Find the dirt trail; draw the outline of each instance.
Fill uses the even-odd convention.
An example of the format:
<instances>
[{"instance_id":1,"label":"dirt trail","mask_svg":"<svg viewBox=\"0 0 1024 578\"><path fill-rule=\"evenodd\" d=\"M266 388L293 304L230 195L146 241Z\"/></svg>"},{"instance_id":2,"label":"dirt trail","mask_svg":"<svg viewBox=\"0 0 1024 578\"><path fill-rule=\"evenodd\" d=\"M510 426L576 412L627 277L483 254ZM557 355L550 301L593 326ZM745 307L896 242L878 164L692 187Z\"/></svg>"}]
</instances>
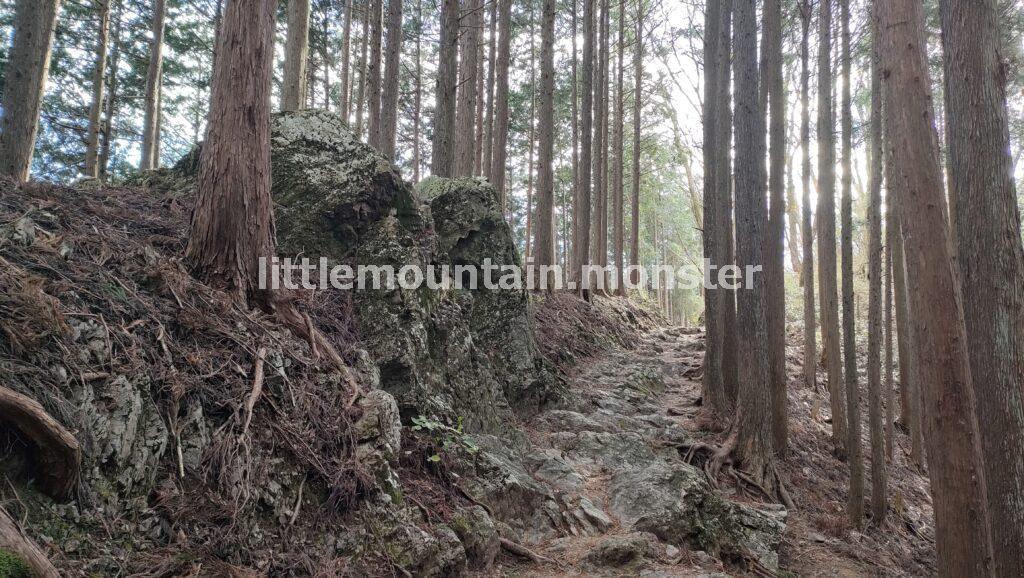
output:
<instances>
[{"instance_id":1,"label":"dirt trail","mask_svg":"<svg viewBox=\"0 0 1024 578\"><path fill-rule=\"evenodd\" d=\"M699 402L703 333L678 328L649 331L633 350L614 350L584 363L569 385L574 402L541 414L527 427L536 450L531 467L532 476L566 494L579 496L584 516L568 536L543 541L530 548L544 560L523 565L510 558L502 558L498 573L510 576L638 576L649 578L676 576L767 575L836 576L925 575L933 572L933 531L925 477L907 467L901 440L889 483L894 509L883 529L850 530L843 514L847 467L829 454L826 393L802 389L796 347L789 358L792 451L780 468L797 508L789 512L727 479L718 479L719 488L712 491L701 468L688 465L678 447L697 440L714 445L722 442L723 433L702 431Z\"/></svg>"}]
</instances>

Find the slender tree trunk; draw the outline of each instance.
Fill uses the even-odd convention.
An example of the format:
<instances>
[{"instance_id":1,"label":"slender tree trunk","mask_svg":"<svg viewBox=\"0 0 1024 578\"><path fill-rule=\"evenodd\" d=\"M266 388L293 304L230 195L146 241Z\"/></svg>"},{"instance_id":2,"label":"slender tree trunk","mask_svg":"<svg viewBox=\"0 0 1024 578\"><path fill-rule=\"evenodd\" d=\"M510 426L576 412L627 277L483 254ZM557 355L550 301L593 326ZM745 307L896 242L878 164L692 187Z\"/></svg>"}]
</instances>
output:
<instances>
[{"instance_id":1,"label":"slender tree trunk","mask_svg":"<svg viewBox=\"0 0 1024 578\"><path fill-rule=\"evenodd\" d=\"M992 572L992 546L982 451L971 376L962 298L952 259L946 208L931 101L922 5L914 0L888 0L877 4L885 80L886 114L894 165L903 169L900 206L908 278L914 281L909 295L914 354L924 388L922 398L936 532L937 569L939 576L986 576Z\"/></svg>"},{"instance_id":2,"label":"slender tree trunk","mask_svg":"<svg viewBox=\"0 0 1024 578\"><path fill-rule=\"evenodd\" d=\"M422 84L422 55L421 44L423 20L423 13L422 0L417 0L416 8L417 32L415 36L414 69L414 82L413 127L413 183L418 183L421 178L421 165L422 161L420 136L421 130Z\"/></svg>"},{"instance_id":3,"label":"slender tree trunk","mask_svg":"<svg viewBox=\"0 0 1024 578\"><path fill-rule=\"evenodd\" d=\"M110 0L96 0L97 14L99 23L93 79L84 168L85 177L95 178L99 177L98 162L100 139L102 128L103 96L104 97L110 21Z\"/></svg>"},{"instance_id":4,"label":"slender tree trunk","mask_svg":"<svg viewBox=\"0 0 1024 578\"><path fill-rule=\"evenodd\" d=\"M441 30L438 65L436 77L436 102L433 132L431 173L443 177L454 176L455 163L454 146L456 119L456 95L458 75L459 0L443 0L441 12ZM506 62L505 94L506 102L506 120L507 118L507 59Z\"/></svg>"},{"instance_id":5,"label":"slender tree trunk","mask_svg":"<svg viewBox=\"0 0 1024 578\"><path fill-rule=\"evenodd\" d=\"M185 258L194 275L218 288L234 294L244 302L258 295L258 262L275 254L275 233L270 191L270 100L273 58L273 37L277 0L231 0L225 11L212 88L211 106L204 146L201 155L196 202Z\"/></svg>"},{"instance_id":6,"label":"slender tree trunk","mask_svg":"<svg viewBox=\"0 0 1024 578\"><path fill-rule=\"evenodd\" d=\"M159 107L163 68L163 50L166 9L165 0L153 0L152 9L152 31L153 37L150 44L150 49L144 101L144 112L140 169L149 170L156 168L159 161L156 149L159 136Z\"/></svg>"},{"instance_id":7,"label":"slender tree trunk","mask_svg":"<svg viewBox=\"0 0 1024 578\"><path fill-rule=\"evenodd\" d=\"M721 69L724 65L721 56L722 0L710 0L705 13L704 56L705 85L703 118L704 138L704 190L703 235L704 257L716 270L724 265L725 249L720 242L724 234L719 231L722 193L718 189L721 180L718 175L721 168L718 164L721 157L720 149L725 143L721 142L718 119L725 104L719 100L721 76ZM705 406L714 417L726 417L730 406L726 397L722 361L724 346L724 325L723 312L726 296L725 289L717 287L704 290L706 335L706 342L702 382L702 396Z\"/></svg>"},{"instance_id":8,"label":"slender tree trunk","mask_svg":"<svg viewBox=\"0 0 1024 578\"><path fill-rule=\"evenodd\" d=\"M118 74L120 66L121 50L121 40L120 35L122 27L121 20L123 5L120 0L117 0L116 7L113 16L113 43L110 58L110 64L108 68L107 93L105 99L104 121L101 130L102 134L97 162L99 179L104 182L107 180L110 155L113 137L113 121L116 110L119 84L118 79Z\"/></svg>"},{"instance_id":9,"label":"slender tree trunk","mask_svg":"<svg viewBox=\"0 0 1024 578\"><path fill-rule=\"evenodd\" d=\"M368 132L367 141L370 146L380 151L383 147L383 131L381 114L382 110L382 38L383 34L382 23L382 0L369 0L369 21L370 29L369 46L370 54L367 69L368 76L367 89L367 126Z\"/></svg>"},{"instance_id":10,"label":"slender tree trunk","mask_svg":"<svg viewBox=\"0 0 1024 578\"><path fill-rule=\"evenodd\" d=\"M764 263L764 244L767 219L765 203L766 179L764 164L765 121L759 101L756 0L737 0L734 33L736 102L734 118L736 141L736 264L743 269ZM766 290L766 276L756 274L744 280L751 288L739 291L737 301L739 384L737 415L732 435L735 439L733 450L739 463L759 482L771 486L772 438L770 399L770 372L768 351L762 340L767 331Z\"/></svg>"},{"instance_id":11,"label":"slender tree trunk","mask_svg":"<svg viewBox=\"0 0 1024 578\"><path fill-rule=\"evenodd\" d=\"M340 74L341 78L339 112L347 124L350 120L351 84L351 72L350 68L351 56L351 44L353 13L353 0L346 0L344 10L344 18L342 38L341 69Z\"/></svg>"},{"instance_id":12,"label":"slender tree trunk","mask_svg":"<svg viewBox=\"0 0 1024 578\"><path fill-rule=\"evenodd\" d=\"M608 0L600 0L600 10L598 16L598 29L599 35L594 85L594 142L593 165L593 216L591 220L591 262L602 267L607 261L607 191L608 123L607 119L608 109L607 89L608 83L608 15L609 9Z\"/></svg>"},{"instance_id":13,"label":"slender tree trunk","mask_svg":"<svg viewBox=\"0 0 1024 578\"><path fill-rule=\"evenodd\" d=\"M575 261L572 272L573 278L582 281L582 269L591 262L590 249L592 198L591 181L593 174L594 133L593 129L594 107L593 97L594 80L595 4L596 0L583 0L583 35L584 39L582 59L581 82L581 112L580 131L581 145L579 169L579 205L575 212L578 222L576 240L573 252Z\"/></svg>"},{"instance_id":14,"label":"slender tree trunk","mask_svg":"<svg viewBox=\"0 0 1024 578\"><path fill-rule=\"evenodd\" d=\"M718 119L719 158L718 189L721 195L718 230L722 236L719 245L725 247L725 264L735 264L735 252L733 206L734 181L732 163L733 123L731 82L732 76L732 42L733 0L723 0L720 57L722 64L718 84L720 92L719 99L723 107ZM724 289L723 319L724 347L722 362L727 401L731 409L736 407L738 395L738 340L736 290Z\"/></svg>"},{"instance_id":15,"label":"slender tree trunk","mask_svg":"<svg viewBox=\"0 0 1024 578\"><path fill-rule=\"evenodd\" d=\"M498 15L498 0L490 0L491 8L489 18L488 59L486 93L485 131L482 155L481 174L490 181L492 177L493 143L494 135L495 84L496 80L495 75L498 25L497 21Z\"/></svg>"},{"instance_id":16,"label":"slender tree trunk","mask_svg":"<svg viewBox=\"0 0 1024 578\"><path fill-rule=\"evenodd\" d=\"M821 318L823 343L827 357L827 370L831 407L834 451L840 457L845 460L848 443L846 406L843 395L844 389L839 328L839 317L836 258L835 209L835 159L832 88L833 84L831 52L832 40L832 0L820 0L818 71L819 75L818 132L818 156L820 180L818 217L819 263Z\"/></svg>"},{"instance_id":17,"label":"slender tree trunk","mask_svg":"<svg viewBox=\"0 0 1024 578\"><path fill-rule=\"evenodd\" d=\"M999 8L996 0L945 0L940 2L945 60L945 99L950 170L949 175L960 275L964 295L970 296L964 303L968 344L987 482L996 576L1024 576L1024 379L1024 249L1021 244L1021 226L1010 150L1005 81L1005 65L999 40Z\"/></svg>"},{"instance_id":18,"label":"slender tree trunk","mask_svg":"<svg viewBox=\"0 0 1024 578\"><path fill-rule=\"evenodd\" d=\"M769 136L769 190L770 204L767 227L765 255L766 259L765 278L767 286L767 310L771 405L773 448L781 456L786 455L788 444L788 402L786 386L784 262L785 264L785 228L786 105L783 72L782 0L766 0L764 6L764 39L767 69L761 72L768 94L767 107L770 115Z\"/></svg>"},{"instance_id":19,"label":"slender tree trunk","mask_svg":"<svg viewBox=\"0 0 1024 578\"><path fill-rule=\"evenodd\" d=\"M642 90L643 68L642 64L643 54L643 0L637 0L635 40L633 65L634 71L633 131L632 148L630 256L629 265L640 266L639 246L640 242L639 238L641 166L641 134ZM639 282L639 272L634 270L631 274L630 284L635 287ZM587 167L587 162L581 159L581 164ZM586 138L586 129L583 136ZM587 148L586 143L583 148Z\"/></svg>"},{"instance_id":20,"label":"slender tree trunk","mask_svg":"<svg viewBox=\"0 0 1024 578\"><path fill-rule=\"evenodd\" d=\"M397 159L395 154L399 88L399 78L401 63L402 25L402 15L403 11L402 0L388 0L388 14L387 49L381 111L381 135L380 150L385 157L392 160Z\"/></svg>"},{"instance_id":21,"label":"slender tree trunk","mask_svg":"<svg viewBox=\"0 0 1024 578\"><path fill-rule=\"evenodd\" d=\"M624 266L624 141L625 107L624 91L625 61L625 42L626 0L620 0L619 4L617 62L615 97L615 121L613 141L613 230L613 243L615 274L614 286L618 295L625 295L623 274Z\"/></svg>"},{"instance_id":22,"label":"slender tree trunk","mask_svg":"<svg viewBox=\"0 0 1024 578\"><path fill-rule=\"evenodd\" d=\"M804 329L803 374L805 387L818 392L817 376L816 325L813 226L811 204L811 180L812 166L810 150L810 67L809 42L812 8L810 0L802 0L801 9L802 24L801 47L801 130L802 168L801 174L802 186L802 231L803 267L802 272L804 307Z\"/></svg>"},{"instance_id":23,"label":"slender tree trunk","mask_svg":"<svg viewBox=\"0 0 1024 578\"><path fill-rule=\"evenodd\" d=\"M555 0L543 0L543 10L541 26L541 80L538 123L540 128L537 173L537 221L535 225L534 264L538 266L554 264L554 242L553 197L554 123L554 56ZM541 280L541 286L547 288L548 284L547 280Z\"/></svg>"},{"instance_id":24,"label":"slender tree trunk","mask_svg":"<svg viewBox=\"0 0 1024 578\"><path fill-rule=\"evenodd\" d=\"M527 197L525 225L525 248L524 257L528 259L532 256L533 228L533 203L534 199L535 173L536 128L537 124L536 110L537 98L536 69L535 30L535 2L531 0L528 9L530 42L529 40L530 98L529 129L529 137L527 171Z\"/></svg>"},{"instance_id":25,"label":"slender tree trunk","mask_svg":"<svg viewBox=\"0 0 1024 578\"><path fill-rule=\"evenodd\" d=\"M309 55L310 0L287 0L287 35L285 49L284 76L281 95L281 110L286 111L292 111L304 108L307 94L307 70Z\"/></svg>"},{"instance_id":26,"label":"slender tree trunk","mask_svg":"<svg viewBox=\"0 0 1024 578\"><path fill-rule=\"evenodd\" d=\"M368 55L370 35L370 16L371 12L369 4L369 0L365 0L363 4L363 16L359 65L359 80L357 85L356 100L355 105L356 109L355 132L357 138L362 138L364 123L364 108L366 104L366 95L368 64ZM441 52L441 58L443 59L445 53ZM454 79L452 83L454 86Z\"/></svg>"},{"instance_id":27,"label":"slender tree trunk","mask_svg":"<svg viewBox=\"0 0 1024 578\"><path fill-rule=\"evenodd\" d=\"M876 22L872 17L871 38L871 87L870 148L871 175L868 210L869 236L869 277L868 354L867 363L869 412L869 428L871 448L871 492L872 522L877 528L883 525L887 509L886 453L883 422L881 381L882 313L882 238L881 197L883 161L881 94L881 71L878 52Z\"/></svg>"},{"instance_id":28,"label":"slender tree trunk","mask_svg":"<svg viewBox=\"0 0 1024 578\"><path fill-rule=\"evenodd\" d=\"M0 173L20 181L28 181L35 143L42 100L48 75L53 37L61 0L18 0L15 7L13 41L7 60L0 132Z\"/></svg>"},{"instance_id":29,"label":"slender tree trunk","mask_svg":"<svg viewBox=\"0 0 1024 578\"><path fill-rule=\"evenodd\" d=\"M456 117L455 163L455 176L472 176L475 154L475 130L474 126L477 88L477 62L479 38L478 16L482 10L482 0L463 0L464 7L460 24L461 28L460 51L458 106Z\"/></svg>"},{"instance_id":30,"label":"slender tree trunk","mask_svg":"<svg viewBox=\"0 0 1024 578\"><path fill-rule=\"evenodd\" d=\"M893 223L891 211L887 210L885 217L885 303L884 307L885 339L884 375L885 383L884 389L886 397L886 418L885 426L887 458L891 463L894 459L896 443L895 437L896 405L894 386L894 358L893 279ZM886 200L888 204L891 200L890 193L886 193ZM880 151L883 157L884 163L884 152Z\"/></svg>"},{"instance_id":31,"label":"slender tree trunk","mask_svg":"<svg viewBox=\"0 0 1024 578\"><path fill-rule=\"evenodd\" d=\"M850 488L848 504L848 514L853 527L858 528L862 527L864 494L859 385L856 350L854 294L853 287L852 176L853 134L851 75L851 45L849 0L840 0L841 9L842 95L841 112L842 138L842 199L841 210L842 232L841 238L842 268L842 300L843 348L845 367L844 371L848 428L847 447L850 469Z\"/></svg>"},{"instance_id":32,"label":"slender tree trunk","mask_svg":"<svg viewBox=\"0 0 1024 578\"><path fill-rule=\"evenodd\" d=\"M578 31L578 0L569 0L571 4L571 33L572 55L571 72L572 76L571 87L572 158L572 238L566 252L570 254L566 260L567 264L576 262L574 252L579 242L578 227L579 223L580 191L580 149L579 88L578 45L577 41Z\"/></svg>"},{"instance_id":33,"label":"slender tree trunk","mask_svg":"<svg viewBox=\"0 0 1024 578\"><path fill-rule=\"evenodd\" d=\"M499 4L498 11L498 28L499 38L496 57L495 122L491 179L496 189L503 212L507 210L506 189L506 167L509 118L509 70L511 54L511 0L497 0Z\"/></svg>"},{"instance_id":34,"label":"slender tree trunk","mask_svg":"<svg viewBox=\"0 0 1024 578\"><path fill-rule=\"evenodd\" d=\"M484 109L486 104L484 91L486 86L485 67L485 54L483 38L483 32L485 24L484 17L484 4L481 0L474 17L478 37L475 63L476 71L475 77L476 89L474 150L473 175L482 175L484 127Z\"/></svg>"}]
</instances>

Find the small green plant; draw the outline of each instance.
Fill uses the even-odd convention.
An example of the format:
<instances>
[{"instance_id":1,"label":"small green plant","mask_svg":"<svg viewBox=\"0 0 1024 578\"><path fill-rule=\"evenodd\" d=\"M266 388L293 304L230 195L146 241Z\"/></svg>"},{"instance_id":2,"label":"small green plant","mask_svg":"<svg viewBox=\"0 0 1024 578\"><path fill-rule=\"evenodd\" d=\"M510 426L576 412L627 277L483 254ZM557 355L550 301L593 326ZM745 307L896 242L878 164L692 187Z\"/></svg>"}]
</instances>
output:
<instances>
[{"instance_id":1,"label":"small green plant","mask_svg":"<svg viewBox=\"0 0 1024 578\"><path fill-rule=\"evenodd\" d=\"M413 431L422 432L432 437L437 448L439 448L438 452L428 457L428 462L441 462L441 453L457 448L471 455L478 453L480 449L463 430L463 419L459 417L455 426L449 425L433 417L419 416L413 418Z\"/></svg>"},{"instance_id":2,"label":"small green plant","mask_svg":"<svg viewBox=\"0 0 1024 578\"><path fill-rule=\"evenodd\" d=\"M34 574L25 562L18 556L6 550L0 549L0 578L33 578Z\"/></svg>"}]
</instances>

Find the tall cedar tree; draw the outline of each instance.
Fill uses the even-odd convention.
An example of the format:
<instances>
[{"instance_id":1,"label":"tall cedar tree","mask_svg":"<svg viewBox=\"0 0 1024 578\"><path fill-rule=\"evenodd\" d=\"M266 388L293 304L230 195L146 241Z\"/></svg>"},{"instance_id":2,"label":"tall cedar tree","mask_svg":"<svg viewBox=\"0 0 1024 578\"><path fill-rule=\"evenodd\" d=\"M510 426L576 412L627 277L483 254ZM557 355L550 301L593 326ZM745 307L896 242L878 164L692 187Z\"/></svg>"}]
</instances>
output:
<instances>
[{"instance_id":1,"label":"tall cedar tree","mask_svg":"<svg viewBox=\"0 0 1024 578\"><path fill-rule=\"evenodd\" d=\"M972 383L961 292L952 260L948 221L931 97L922 6L918 0L889 0L876 4L882 48L886 128L894 166L901 168L900 209L908 278L911 342L922 385L922 404L936 532L937 572L942 577L991 575L992 547L981 444Z\"/></svg>"},{"instance_id":2,"label":"tall cedar tree","mask_svg":"<svg viewBox=\"0 0 1024 578\"><path fill-rule=\"evenodd\" d=\"M281 96L281 109L285 111L293 111L305 107L308 76L307 69L309 50L310 9L310 0L287 0L287 34L285 48L284 75Z\"/></svg>"},{"instance_id":3,"label":"tall cedar tree","mask_svg":"<svg viewBox=\"0 0 1024 578\"><path fill-rule=\"evenodd\" d=\"M538 125L540 130L538 152L537 181L537 217L535 225L534 262L537 266L554 265L554 180L553 176L554 142L554 50L555 0L543 0L541 27L541 49L540 54L541 78ZM547 280L541 280L542 287L548 287Z\"/></svg>"},{"instance_id":4,"label":"tall cedar tree","mask_svg":"<svg viewBox=\"0 0 1024 578\"><path fill-rule=\"evenodd\" d=\"M344 7L344 17L341 52L341 69L340 73L341 79L340 94L339 113L346 121L349 120L351 96L351 45L353 13L353 0L346 0Z\"/></svg>"},{"instance_id":5,"label":"tall cedar tree","mask_svg":"<svg viewBox=\"0 0 1024 578\"><path fill-rule=\"evenodd\" d=\"M399 89L399 78L401 63L403 6L401 0L388 0L387 21L387 28L385 65L382 97L380 136L380 151L388 159L395 160L395 152Z\"/></svg>"},{"instance_id":6,"label":"tall cedar tree","mask_svg":"<svg viewBox=\"0 0 1024 578\"><path fill-rule=\"evenodd\" d=\"M472 176L475 156L475 130L474 126L477 88L477 57L479 38L479 16L482 11L482 0L463 0L463 9L460 24L462 29L459 44L459 76L458 105L456 115L456 130L454 176Z\"/></svg>"},{"instance_id":7,"label":"tall cedar tree","mask_svg":"<svg viewBox=\"0 0 1024 578\"><path fill-rule=\"evenodd\" d=\"M243 302L258 296L258 262L260 258L269 258L275 254L275 228L271 201L270 148L270 100L273 58L273 38L277 0L228 0L224 15L211 91L211 104L197 182L197 196L185 258L194 275L215 287L234 294Z\"/></svg>"},{"instance_id":8,"label":"tall cedar tree","mask_svg":"<svg viewBox=\"0 0 1024 578\"><path fill-rule=\"evenodd\" d=\"M615 120L613 140L613 168L612 191L613 197L613 245L615 274L614 286L618 295L625 295L623 274L624 262L624 127L625 101L624 97L626 0L619 2L617 62L615 97Z\"/></svg>"},{"instance_id":9,"label":"tall cedar tree","mask_svg":"<svg viewBox=\"0 0 1024 578\"><path fill-rule=\"evenodd\" d=\"M96 7L99 26L96 45L94 71L92 81L92 93L89 111L86 141L86 152L84 164L84 175L93 178L99 177L99 167L98 162L102 127L103 101L105 88L106 68L108 54L111 5L111 0L97 0Z\"/></svg>"},{"instance_id":10,"label":"tall cedar tree","mask_svg":"<svg viewBox=\"0 0 1024 578\"><path fill-rule=\"evenodd\" d=\"M459 6L459 0L442 0L440 41L436 82L436 102L433 126L432 157L431 173L443 177L454 176L455 154L454 149L456 111L456 96L458 76L458 68Z\"/></svg>"},{"instance_id":11,"label":"tall cedar tree","mask_svg":"<svg viewBox=\"0 0 1024 578\"><path fill-rule=\"evenodd\" d=\"M600 10L598 16L598 27L599 35L594 87L594 106L595 110L594 125L593 190L593 217L591 221L591 262L600 266L605 265L607 260L607 221L608 191L607 170L608 148L608 100L607 96L608 80L609 42L608 38L609 0L600 0Z\"/></svg>"},{"instance_id":12,"label":"tall cedar tree","mask_svg":"<svg viewBox=\"0 0 1024 578\"><path fill-rule=\"evenodd\" d=\"M826 365L831 406L833 444L835 453L845 459L847 452L847 419L842 370L836 261L835 204L835 157L832 88L833 84L831 52L832 40L832 0L821 0L819 20L818 87L818 119L819 205L817 213L819 252L819 287L823 344L827 358Z\"/></svg>"},{"instance_id":13,"label":"tall cedar tree","mask_svg":"<svg viewBox=\"0 0 1024 578\"><path fill-rule=\"evenodd\" d=\"M594 105L593 101L595 22L595 0L583 0L583 35L584 39L582 59L581 82L580 138L581 146L578 177L579 201L574 208L574 242L573 253L575 262L571 273L574 279L580 280L580 275L584 266L590 262L591 194L593 139L593 119Z\"/></svg>"},{"instance_id":14,"label":"tall cedar tree","mask_svg":"<svg viewBox=\"0 0 1024 578\"><path fill-rule=\"evenodd\" d=\"M802 192L802 277L804 304L804 332L803 373L805 387L817 392L816 313L815 307L814 254L814 237L810 194L812 167L810 149L810 59L809 49L810 29L813 14L810 0L803 0L801 7L802 30L801 37L801 119L800 138L802 153L801 172Z\"/></svg>"},{"instance_id":15,"label":"tall cedar tree","mask_svg":"<svg viewBox=\"0 0 1024 578\"><path fill-rule=\"evenodd\" d=\"M733 0L723 0L720 46L720 58L723 65L719 68L720 78L718 82L719 94L718 98L722 107L718 120L719 158L717 163L718 169L718 190L721 194L718 230L722 237L718 242L725 247L725 264L735 264L735 249L733 212L734 182L732 169L733 117L731 104L732 100L731 85ZM724 346L722 361L726 398L731 412L735 409L738 396L737 321L736 290L726 289L722 316L723 320Z\"/></svg>"},{"instance_id":16,"label":"tall cedar tree","mask_svg":"<svg viewBox=\"0 0 1024 578\"><path fill-rule=\"evenodd\" d=\"M382 101L382 38L383 34L382 11L382 0L369 0L368 4L369 14L369 59L367 65L367 143L378 150L382 149L383 134L381 121Z\"/></svg>"},{"instance_id":17,"label":"tall cedar tree","mask_svg":"<svg viewBox=\"0 0 1024 578\"><path fill-rule=\"evenodd\" d=\"M369 31L370 27L369 20L370 13L369 6L369 2L363 2L363 19L361 27L360 53L358 66L359 78L354 99L355 103L355 133L357 138L362 138L364 123L364 113L366 101L367 67L369 43ZM439 58L443 58L444 53L441 52Z\"/></svg>"},{"instance_id":18,"label":"tall cedar tree","mask_svg":"<svg viewBox=\"0 0 1024 578\"><path fill-rule=\"evenodd\" d=\"M481 159L481 174L490 181L491 175L493 154L495 89L495 85L498 20L498 0L492 0L489 18L488 57L488 65L486 93L485 131Z\"/></svg>"},{"instance_id":19,"label":"tall cedar tree","mask_svg":"<svg viewBox=\"0 0 1024 578\"><path fill-rule=\"evenodd\" d=\"M718 165L721 156L719 148L726 145L720 141L718 118L723 113L722 108L729 105L719 99L721 76L720 68L727 65L721 57L721 36L723 1L711 0L705 12L704 58L705 70L703 125L704 131L704 219L703 236L704 256L716 269L724 265L725 258L719 214L722 210L722 193L719 189L718 172L722 169ZM726 397L722 361L725 340L723 312L724 302L728 293L720 287L706 289L704 293L706 332L706 343L702 383L702 395L705 406L713 417L722 418L728 415L728 402Z\"/></svg>"},{"instance_id":20,"label":"tall cedar tree","mask_svg":"<svg viewBox=\"0 0 1024 578\"><path fill-rule=\"evenodd\" d=\"M491 170L491 181L494 185L503 211L507 209L506 194L506 174L507 146L509 126L509 70L511 58L511 0L497 0L499 4L498 9L498 30L499 38L496 56L495 103L494 115L495 119L493 154Z\"/></svg>"},{"instance_id":21,"label":"tall cedar tree","mask_svg":"<svg viewBox=\"0 0 1024 578\"><path fill-rule=\"evenodd\" d=\"M28 181L35 143L42 100L48 75L54 33L61 0L18 0L15 7L13 41L8 56L2 107L3 115L0 131L0 173L20 181Z\"/></svg>"},{"instance_id":22,"label":"tall cedar tree","mask_svg":"<svg viewBox=\"0 0 1024 578\"><path fill-rule=\"evenodd\" d=\"M533 212L536 169L535 164L537 117L536 112L537 100L535 31L536 25L535 2L531 0L528 9L529 31L529 66L530 106L529 113L528 154L526 167L527 175L527 180L524 251L525 258L529 259L532 254L533 232Z\"/></svg>"},{"instance_id":23,"label":"tall cedar tree","mask_svg":"<svg viewBox=\"0 0 1024 578\"><path fill-rule=\"evenodd\" d=\"M159 154L160 108L163 67L163 49L165 30L166 4L164 0L153 0L152 7L152 38L150 44L149 60L144 97L144 111L140 168L144 170L159 168Z\"/></svg>"},{"instance_id":24,"label":"tall cedar tree","mask_svg":"<svg viewBox=\"0 0 1024 578\"><path fill-rule=\"evenodd\" d=\"M784 455L788 444L788 402L786 388L784 259L785 223L786 109L783 61L782 0L766 0L764 4L764 50L767 55L766 68L761 74L768 94L769 132L769 192L770 204L767 227L765 256L766 264L768 338L767 343L769 359L773 448L780 455Z\"/></svg>"},{"instance_id":25,"label":"tall cedar tree","mask_svg":"<svg viewBox=\"0 0 1024 578\"><path fill-rule=\"evenodd\" d=\"M123 1L117 0L112 15L113 24L112 35L112 44L107 74L105 104L104 116L107 121L102 123L101 137L97 162L98 166L98 177L102 180L106 180L113 136L113 124L110 119L113 119L117 108L119 91L118 74L120 67L122 38L120 33L122 27Z\"/></svg>"},{"instance_id":26,"label":"tall cedar tree","mask_svg":"<svg viewBox=\"0 0 1024 578\"><path fill-rule=\"evenodd\" d=\"M969 354L979 420L990 510L997 576L1024 576L1024 382L1024 255L1008 129L1004 63L999 40L999 8L996 0L946 0L940 3L944 49L947 132L950 168L949 177L960 274L964 294L971 297L964 302Z\"/></svg>"},{"instance_id":27,"label":"tall cedar tree","mask_svg":"<svg viewBox=\"0 0 1024 578\"><path fill-rule=\"evenodd\" d=\"M634 55L634 82L633 127L631 191L631 208L630 255L629 264L633 266L639 266L639 224L641 160L641 132L642 90L643 68L642 64L644 39L643 30L643 0L636 0L636 21ZM639 279L638 271L634 270L631 274L630 284L636 286Z\"/></svg>"},{"instance_id":28,"label":"tall cedar tree","mask_svg":"<svg viewBox=\"0 0 1024 578\"><path fill-rule=\"evenodd\" d=\"M737 263L742 269L763 264L766 221L765 192L766 178L764 162L766 125L759 100L756 0L736 0L735 5L734 44L734 78L736 93L734 121L736 142L735 198ZM754 274L744 281L752 288L737 292L737 311L739 382L737 417L729 442L724 449L763 487L773 487L772 445L768 352L763 343L767 334L766 283L764 275Z\"/></svg>"},{"instance_id":29,"label":"tall cedar tree","mask_svg":"<svg viewBox=\"0 0 1024 578\"><path fill-rule=\"evenodd\" d=\"M857 366L853 280L852 181L853 131L851 77L851 65L850 0L841 0L841 40L842 94L841 111L842 139L842 194L841 215L842 229L841 242L842 264L842 310L844 369L848 429L847 446L850 470L850 491L848 497L848 513L852 527L860 528L862 524L864 491L859 384Z\"/></svg>"},{"instance_id":30,"label":"tall cedar tree","mask_svg":"<svg viewBox=\"0 0 1024 578\"><path fill-rule=\"evenodd\" d=\"M870 176L868 210L869 238L869 297L867 373L868 377L869 427L871 450L871 492L872 522L879 527L884 523L887 507L886 451L883 427L881 369L882 325L882 221L881 217L882 153L881 71L877 46L877 21L871 17L871 101L870 124Z\"/></svg>"}]
</instances>

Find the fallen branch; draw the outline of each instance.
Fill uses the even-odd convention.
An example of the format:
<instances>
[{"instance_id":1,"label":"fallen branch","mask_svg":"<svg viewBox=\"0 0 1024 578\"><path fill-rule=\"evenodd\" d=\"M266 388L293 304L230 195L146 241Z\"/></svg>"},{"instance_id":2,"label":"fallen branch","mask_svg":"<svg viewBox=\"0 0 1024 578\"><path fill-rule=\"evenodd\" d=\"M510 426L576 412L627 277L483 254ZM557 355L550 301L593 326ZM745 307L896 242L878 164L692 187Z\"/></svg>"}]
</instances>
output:
<instances>
[{"instance_id":1,"label":"fallen branch","mask_svg":"<svg viewBox=\"0 0 1024 578\"><path fill-rule=\"evenodd\" d=\"M38 578L60 578L60 574L38 546L27 536L23 533L21 529L10 517L4 509L0 508L0 549L13 553L23 560Z\"/></svg>"},{"instance_id":2,"label":"fallen branch","mask_svg":"<svg viewBox=\"0 0 1024 578\"><path fill-rule=\"evenodd\" d=\"M536 563L546 563L558 566L558 563L551 559L536 553L522 545L512 541L503 537L499 537L500 544L504 549L513 554L530 560Z\"/></svg>"},{"instance_id":3,"label":"fallen branch","mask_svg":"<svg viewBox=\"0 0 1024 578\"><path fill-rule=\"evenodd\" d=\"M55 499L62 500L70 496L77 483L80 471L81 453L80 446L73 435L45 411L39 403L28 397L0 385L0 419L11 424L34 444L38 450L35 454L36 466L36 476L43 492Z\"/></svg>"}]
</instances>

